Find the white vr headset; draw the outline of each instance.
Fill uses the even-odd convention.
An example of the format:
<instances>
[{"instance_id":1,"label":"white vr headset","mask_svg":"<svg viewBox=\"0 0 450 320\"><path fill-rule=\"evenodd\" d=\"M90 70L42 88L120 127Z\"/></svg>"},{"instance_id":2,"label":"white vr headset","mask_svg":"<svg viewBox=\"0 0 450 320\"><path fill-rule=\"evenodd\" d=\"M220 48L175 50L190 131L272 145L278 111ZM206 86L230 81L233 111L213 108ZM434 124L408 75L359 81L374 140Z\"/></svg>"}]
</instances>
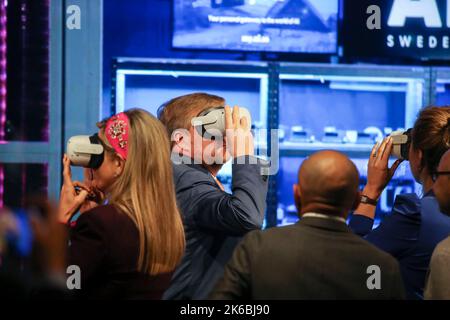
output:
<instances>
[{"instance_id":1,"label":"white vr headset","mask_svg":"<svg viewBox=\"0 0 450 320\"><path fill-rule=\"evenodd\" d=\"M392 137L393 141L392 140L393 146L392 152L391 154L399 159L409 160L409 150L411 143L411 133L412 129L408 129L407 131L395 131L391 133L390 137Z\"/></svg>"},{"instance_id":2,"label":"white vr headset","mask_svg":"<svg viewBox=\"0 0 450 320\"><path fill-rule=\"evenodd\" d=\"M222 106L208 109L202 112L196 117L191 120L191 124L196 128L199 134L203 137L210 139L214 136L225 135L226 126L225 125L225 110ZM251 126L251 116L249 110L245 108L239 107L239 114L240 118L246 118L249 126Z\"/></svg>"},{"instance_id":3,"label":"white vr headset","mask_svg":"<svg viewBox=\"0 0 450 320\"><path fill-rule=\"evenodd\" d=\"M104 158L104 148L97 134L90 136L84 135L74 136L69 139L67 145L67 154L69 158L72 165L77 166L88 168L96 169L100 167L103 162Z\"/></svg>"}]
</instances>

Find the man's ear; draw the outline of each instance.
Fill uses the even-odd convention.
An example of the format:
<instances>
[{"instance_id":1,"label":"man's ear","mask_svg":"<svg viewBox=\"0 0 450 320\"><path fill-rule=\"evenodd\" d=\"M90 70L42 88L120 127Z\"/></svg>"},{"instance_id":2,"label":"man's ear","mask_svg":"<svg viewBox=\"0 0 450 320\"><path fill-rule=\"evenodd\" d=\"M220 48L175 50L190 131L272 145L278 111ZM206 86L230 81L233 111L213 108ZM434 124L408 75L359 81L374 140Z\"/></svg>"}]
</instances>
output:
<instances>
[{"instance_id":1,"label":"man's ear","mask_svg":"<svg viewBox=\"0 0 450 320\"><path fill-rule=\"evenodd\" d=\"M177 147L177 148L181 150L184 149L190 149L190 144L191 136L190 132L186 129L177 129L172 133L171 138L171 142L172 140Z\"/></svg>"},{"instance_id":2,"label":"man's ear","mask_svg":"<svg viewBox=\"0 0 450 320\"><path fill-rule=\"evenodd\" d=\"M297 210L298 214L300 214L301 208L301 192L300 188L298 184L294 184L293 186L293 190L294 200Z\"/></svg>"},{"instance_id":3,"label":"man's ear","mask_svg":"<svg viewBox=\"0 0 450 320\"><path fill-rule=\"evenodd\" d=\"M172 135L172 140L176 145L180 145L183 142L184 138L184 137L181 131L179 130L175 130Z\"/></svg>"},{"instance_id":4,"label":"man's ear","mask_svg":"<svg viewBox=\"0 0 450 320\"><path fill-rule=\"evenodd\" d=\"M362 197L361 191L357 191L354 202L351 209L352 211L356 210L359 205L361 201L361 195Z\"/></svg>"}]
</instances>

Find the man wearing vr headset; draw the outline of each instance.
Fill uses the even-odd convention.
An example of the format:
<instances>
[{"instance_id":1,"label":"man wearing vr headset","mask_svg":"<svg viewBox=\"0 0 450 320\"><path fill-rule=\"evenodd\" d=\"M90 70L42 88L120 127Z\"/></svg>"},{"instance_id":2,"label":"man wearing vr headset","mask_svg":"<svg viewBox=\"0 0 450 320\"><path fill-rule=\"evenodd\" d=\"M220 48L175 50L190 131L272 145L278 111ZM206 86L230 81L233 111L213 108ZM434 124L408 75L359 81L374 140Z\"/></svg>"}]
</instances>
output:
<instances>
[{"instance_id":1,"label":"man wearing vr headset","mask_svg":"<svg viewBox=\"0 0 450 320\"><path fill-rule=\"evenodd\" d=\"M164 295L165 299L206 299L215 284L223 273L224 267L230 258L235 247L243 235L252 230L261 228L264 217L267 188L267 176L262 175L263 162L254 157L253 137L250 130L250 121L248 111L235 107L232 112L230 107L224 107L225 102L223 98L203 93L195 93L170 100L159 109L158 117L165 124L172 141L172 151L174 166L174 176L178 205L183 215L186 237L186 252L172 279L171 285ZM232 194L227 193L216 176L221 166L233 157L232 174Z\"/></svg>"}]
</instances>

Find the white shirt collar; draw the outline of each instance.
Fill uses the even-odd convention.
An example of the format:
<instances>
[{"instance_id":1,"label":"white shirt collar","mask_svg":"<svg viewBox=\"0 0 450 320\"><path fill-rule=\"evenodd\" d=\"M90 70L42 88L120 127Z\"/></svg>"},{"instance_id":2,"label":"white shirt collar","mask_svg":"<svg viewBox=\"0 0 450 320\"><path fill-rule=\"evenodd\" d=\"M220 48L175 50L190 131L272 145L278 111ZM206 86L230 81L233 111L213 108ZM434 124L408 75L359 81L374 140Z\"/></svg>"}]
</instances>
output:
<instances>
[{"instance_id":1,"label":"white shirt collar","mask_svg":"<svg viewBox=\"0 0 450 320\"><path fill-rule=\"evenodd\" d=\"M302 218L307 217L311 217L325 219L333 220L342 222L346 224L346 220L342 217L328 215L319 213L309 212L307 213L305 213L301 216Z\"/></svg>"}]
</instances>

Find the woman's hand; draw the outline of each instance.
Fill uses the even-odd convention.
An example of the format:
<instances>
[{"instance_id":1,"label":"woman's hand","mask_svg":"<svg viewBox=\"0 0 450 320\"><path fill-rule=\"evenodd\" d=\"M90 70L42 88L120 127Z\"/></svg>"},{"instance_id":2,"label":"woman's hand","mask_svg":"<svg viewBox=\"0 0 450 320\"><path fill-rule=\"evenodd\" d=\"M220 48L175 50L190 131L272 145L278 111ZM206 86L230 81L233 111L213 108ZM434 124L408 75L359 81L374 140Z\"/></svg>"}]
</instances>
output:
<instances>
[{"instance_id":1,"label":"woman's hand","mask_svg":"<svg viewBox=\"0 0 450 320\"><path fill-rule=\"evenodd\" d=\"M104 202L105 197L104 193L97 188L96 188L94 182L93 184L93 180L90 169L85 168L84 171L84 182L83 184L87 189L90 193L86 200L83 203L79 209L80 213L83 213L92 209L96 207Z\"/></svg>"},{"instance_id":2,"label":"woman's hand","mask_svg":"<svg viewBox=\"0 0 450 320\"><path fill-rule=\"evenodd\" d=\"M368 164L367 183L363 191L363 194L373 199L377 200L380 196L382 192L393 176L398 167L403 160L399 159L395 161L390 169L388 166L389 157L392 151L393 146L391 137L387 137L382 142L380 146L378 143L373 147Z\"/></svg>"},{"instance_id":3,"label":"woman's hand","mask_svg":"<svg viewBox=\"0 0 450 320\"><path fill-rule=\"evenodd\" d=\"M368 164L367 183L362 192L362 194L372 199L377 200L388 183L391 179L399 165L403 160L397 159L390 169L388 166L389 157L392 151L392 137L387 137L382 141L381 145L378 143L373 147ZM355 215L362 215L374 220L376 212L376 206L370 205L371 204L360 203L354 212Z\"/></svg>"},{"instance_id":4,"label":"woman's hand","mask_svg":"<svg viewBox=\"0 0 450 320\"><path fill-rule=\"evenodd\" d=\"M235 106L232 111L229 106L225 106L225 113L226 137L227 148L233 158L246 155L254 155L254 139L252 134L250 130L251 128L251 124L247 122L247 118L243 117L241 118L239 111L239 107Z\"/></svg>"},{"instance_id":5,"label":"woman's hand","mask_svg":"<svg viewBox=\"0 0 450 320\"><path fill-rule=\"evenodd\" d=\"M78 211L85 201L91 191L90 191L89 187L82 183L76 181L72 181L70 165L70 161L66 154L64 155L63 162L63 174L64 182L61 191L58 214L58 220L62 223L68 223L72 216Z\"/></svg>"}]
</instances>

